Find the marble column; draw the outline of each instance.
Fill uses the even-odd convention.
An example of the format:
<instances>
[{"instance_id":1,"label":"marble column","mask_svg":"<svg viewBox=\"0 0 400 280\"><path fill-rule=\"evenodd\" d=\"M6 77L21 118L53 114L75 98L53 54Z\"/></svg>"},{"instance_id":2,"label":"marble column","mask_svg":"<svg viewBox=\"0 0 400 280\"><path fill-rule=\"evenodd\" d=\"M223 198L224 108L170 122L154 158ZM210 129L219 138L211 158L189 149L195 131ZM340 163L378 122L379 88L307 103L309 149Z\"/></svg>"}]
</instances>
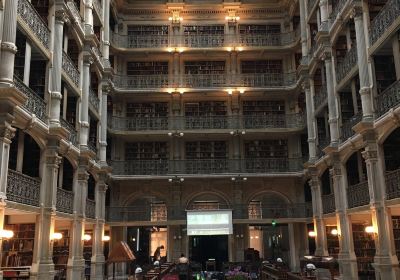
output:
<instances>
[{"instance_id":1,"label":"marble column","mask_svg":"<svg viewBox=\"0 0 400 280\"><path fill-rule=\"evenodd\" d=\"M289 260L291 272L292 271L299 271L300 269L300 261L299 250L300 244L297 239L296 235L297 229L297 224L293 223L289 223L288 225L289 241L290 255L289 253L290 261Z\"/></svg>"},{"instance_id":2,"label":"marble column","mask_svg":"<svg viewBox=\"0 0 400 280\"><path fill-rule=\"evenodd\" d=\"M88 35L92 34L94 32L93 29L93 4L92 0L84 0L84 12L85 30L85 34Z\"/></svg>"},{"instance_id":3,"label":"marble column","mask_svg":"<svg viewBox=\"0 0 400 280\"><path fill-rule=\"evenodd\" d=\"M396 75L396 80L400 80L400 45L399 38L398 36L394 36L394 37L392 40L392 48L394 60Z\"/></svg>"},{"instance_id":4,"label":"marble column","mask_svg":"<svg viewBox=\"0 0 400 280\"><path fill-rule=\"evenodd\" d=\"M81 144L86 150L89 136L89 98L90 76L90 65L94 62L88 50L85 50L83 57L83 75L82 88L81 105L80 116L81 120L80 137L80 146Z\"/></svg>"},{"instance_id":5,"label":"marble column","mask_svg":"<svg viewBox=\"0 0 400 280\"><path fill-rule=\"evenodd\" d=\"M99 146L100 144L100 162L103 166L107 164L106 159L107 137L107 132L108 114L107 101L110 88L107 80L102 82L101 99L100 121L101 125L100 136Z\"/></svg>"},{"instance_id":6,"label":"marble column","mask_svg":"<svg viewBox=\"0 0 400 280\"><path fill-rule=\"evenodd\" d=\"M307 36L307 21L305 3L307 1L299 1L300 17L300 21L301 39L302 55L303 57L308 56Z\"/></svg>"},{"instance_id":7,"label":"marble column","mask_svg":"<svg viewBox=\"0 0 400 280\"><path fill-rule=\"evenodd\" d=\"M16 37L17 21L17 9L18 1L12 0L4 0L3 23L3 28L0 32L2 32L2 36L0 58L0 87L10 87L13 83L14 65L15 55L17 51L17 48L15 44Z\"/></svg>"},{"instance_id":8,"label":"marble column","mask_svg":"<svg viewBox=\"0 0 400 280\"><path fill-rule=\"evenodd\" d=\"M303 88L305 92L306 100L307 133L308 135L309 157L309 161L311 162L315 162L317 158L316 155L316 144L315 125L314 107L312 95L312 91L311 87L313 87L313 83L308 82L312 79L309 79L308 81L308 77L306 77L307 81L303 84Z\"/></svg>"},{"instance_id":9,"label":"marble column","mask_svg":"<svg viewBox=\"0 0 400 280\"><path fill-rule=\"evenodd\" d=\"M64 10L55 10L54 36L53 55L53 60L51 70L51 91L49 103L50 107L50 111L49 122L50 126L59 126L60 111L61 105L62 94L61 93L61 77L63 50L63 30L64 24L68 19L68 17Z\"/></svg>"},{"instance_id":10,"label":"marble column","mask_svg":"<svg viewBox=\"0 0 400 280\"><path fill-rule=\"evenodd\" d=\"M366 145L365 149L362 153L366 163L370 200L370 206L373 226L375 230L375 235L374 233L376 251L373 265L375 269L376 279L400 279L399 263L396 254L394 240L393 228L390 209L386 204L385 198L386 196L386 186L384 168L384 155L382 147L378 146L375 139L375 135L372 131L363 135Z\"/></svg>"},{"instance_id":11,"label":"marble column","mask_svg":"<svg viewBox=\"0 0 400 280\"><path fill-rule=\"evenodd\" d=\"M315 241L316 247L315 256L328 256L327 241L325 222L323 218L322 198L321 183L317 175L315 173L312 177L309 183L311 188L312 198L313 214L314 230L316 233Z\"/></svg>"},{"instance_id":12,"label":"marble column","mask_svg":"<svg viewBox=\"0 0 400 280\"><path fill-rule=\"evenodd\" d=\"M102 52L104 59L108 60L109 58L110 35L110 29L109 25L110 19L110 0L103 0L103 7L104 21L103 19L104 25L104 30L103 43L103 47Z\"/></svg>"},{"instance_id":13,"label":"marble column","mask_svg":"<svg viewBox=\"0 0 400 280\"><path fill-rule=\"evenodd\" d=\"M41 167L42 180L40 188L40 212L36 218L35 241L30 279L38 280L53 279L55 274L55 270L52 256L53 252L52 243L52 233L54 232L54 228L56 212L56 200L58 177L58 170L61 162L61 158L58 154L59 145L59 141L55 139L49 139L45 150L43 151L40 163Z\"/></svg>"},{"instance_id":14,"label":"marble column","mask_svg":"<svg viewBox=\"0 0 400 280\"><path fill-rule=\"evenodd\" d=\"M86 201L88 189L88 181L89 175L87 171L89 162L87 158L81 158L79 164L78 168L75 173L73 186L74 192L74 201L73 205L74 211L74 215L72 223L70 239L71 244L67 266L67 280L84 279L84 275L85 261L83 257L83 238L85 227L85 217Z\"/></svg>"},{"instance_id":15,"label":"marble column","mask_svg":"<svg viewBox=\"0 0 400 280\"><path fill-rule=\"evenodd\" d=\"M368 57L365 37L363 17L363 12L361 8L355 8L353 11L354 21L356 34L357 50L358 66L359 70L360 90L362 109L363 117L363 121L373 121L372 92L368 68Z\"/></svg>"},{"instance_id":16,"label":"marble column","mask_svg":"<svg viewBox=\"0 0 400 280\"><path fill-rule=\"evenodd\" d=\"M96 222L94 226L94 234L92 251L91 266L91 279L100 280L104 280L104 267L105 259L103 251L103 241L105 218L105 198L106 194L107 186L105 182L107 178L107 173L102 173L96 185L95 196L95 214Z\"/></svg>"},{"instance_id":17,"label":"marble column","mask_svg":"<svg viewBox=\"0 0 400 280\"><path fill-rule=\"evenodd\" d=\"M326 22L328 19L328 0L319 0L320 13L321 23L324 22Z\"/></svg>"},{"instance_id":18,"label":"marble column","mask_svg":"<svg viewBox=\"0 0 400 280\"><path fill-rule=\"evenodd\" d=\"M29 86L30 78L31 59L32 48L30 43L27 39L26 41L25 48L25 55L24 68L23 81L25 85Z\"/></svg>"},{"instance_id":19,"label":"marble column","mask_svg":"<svg viewBox=\"0 0 400 280\"><path fill-rule=\"evenodd\" d=\"M340 251L338 255L338 261L340 265L340 274L343 279L358 279L358 273L356 256L354 250L352 226L351 219L347 212L348 205L347 198L347 186L348 188L347 180L346 167L340 160L337 154L333 155L333 166L330 171L332 176L334 193L335 198L336 218Z\"/></svg>"}]
</instances>

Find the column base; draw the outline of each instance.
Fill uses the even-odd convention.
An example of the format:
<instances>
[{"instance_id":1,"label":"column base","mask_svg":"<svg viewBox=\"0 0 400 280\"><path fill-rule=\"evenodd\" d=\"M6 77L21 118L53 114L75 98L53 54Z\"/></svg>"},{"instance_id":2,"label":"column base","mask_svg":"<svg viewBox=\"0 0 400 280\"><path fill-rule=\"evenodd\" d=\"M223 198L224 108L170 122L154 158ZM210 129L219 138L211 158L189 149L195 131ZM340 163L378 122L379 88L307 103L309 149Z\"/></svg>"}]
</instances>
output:
<instances>
[{"instance_id":1,"label":"column base","mask_svg":"<svg viewBox=\"0 0 400 280\"><path fill-rule=\"evenodd\" d=\"M90 280L91 279L96 280L103 280L104 278L104 268L105 260L104 256L94 256L96 257L92 257L91 264Z\"/></svg>"},{"instance_id":2,"label":"column base","mask_svg":"<svg viewBox=\"0 0 400 280\"><path fill-rule=\"evenodd\" d=\"M54 279L55 273L55 268L53 263L40 263L36 264L32 264L32 267L30 273L30 280L45 280Z\"/></svg>"},{"instance_id":3,"label":"column base","mask_svg":"<svg viewBox=\"0 0 400 280\"><path fill-rule=\"evenodd\" d=\"M348 279L357 280L358 278L358 272L357 259L353 257L354 258L347 256L340 256L339 254L338 259L339 265L340 279L344 279L342 280Z\"/></svg>"},{"instance_id":4,"label":"column base","mask_svg":"<svg viewBox=\"0 0 400 280\"><path fill-rule=\"evenodd\" d=\"M375 256L374 259L374 263L372 264L373 268L374 266L376 279L395 280L400 279L400 271L399 264L396 257L384 256Z\"/></svg>"},{"instance_id":5,"label":"column base","mask_svg":"<svg viewBox=\"0 0 400 280\"><path fill-rule=\"evenodd\" d=\"M69 280L85 279L85 273L84 275L85 269L85 260L83 259L68 259L67 268L67 275L66 279Z\"/></svg>"}]
</instances>

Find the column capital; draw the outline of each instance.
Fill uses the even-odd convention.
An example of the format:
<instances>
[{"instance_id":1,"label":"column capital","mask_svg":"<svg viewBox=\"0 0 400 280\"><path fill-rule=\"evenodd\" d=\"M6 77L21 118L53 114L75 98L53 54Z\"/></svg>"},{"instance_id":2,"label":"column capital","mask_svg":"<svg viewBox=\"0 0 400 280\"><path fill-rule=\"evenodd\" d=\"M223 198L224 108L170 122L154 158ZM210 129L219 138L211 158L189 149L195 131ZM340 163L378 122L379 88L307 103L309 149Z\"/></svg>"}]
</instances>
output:
<instances>
[{"instance_id":1,"label":"column capital","mask_svg":"<svg viewBox=\"0 0 400 280\"><path fill-rule=\"evenodd\" d=\"M354 6L351 11L350 14L350 18L353 18L355 20L361 20L364 18L362 18L363 16L363 12L362 7L358 6Z\"/></svg>"},{"instance_id":2,"label":"column capital","mask_svg":"<svg viewBox=\"0 0 400 280\"><path fill-rule=\"evenodd\" d=\"M16 129L11 126L10 124L6 123L4 126L0 127L0 139L7 143L8 144L10 144L12 139L15 135Z\"/></svg>"},{"instance_id":3,"label":"column capital","mask_svg":"<svg viewBox=\"0 0 400 280\"><path fill-rule=\"evenodd\" d=\"M69 23L69 18L66 12L62 9L60 10L56 10L55 13L55 19L56 23L64 24L65 23Z\"/></svg>"},{"instance_id":4,"label":"column capital","mask_svg":"<svg viewBox=\"0 0 400 280\"><path fill-rule=\"evenodd\" d=\"M12 53L15 54L17 53L17 48L15 44L11 42L8 42L4 41L2 42L1 43L1 50L4 50Z\"/></svg>"},{"instance_id":5,"label":"column capital","mask_svg":"<svg viewBox=\"0 0 400 280\"><path fill-rule=\"evenodd\" d=\"M362 156L366 161L371 160L377 160L378 158L378 152L375 150L367 150L367 147L362 153L361 151Z\"/></svg>"}]
</instances>

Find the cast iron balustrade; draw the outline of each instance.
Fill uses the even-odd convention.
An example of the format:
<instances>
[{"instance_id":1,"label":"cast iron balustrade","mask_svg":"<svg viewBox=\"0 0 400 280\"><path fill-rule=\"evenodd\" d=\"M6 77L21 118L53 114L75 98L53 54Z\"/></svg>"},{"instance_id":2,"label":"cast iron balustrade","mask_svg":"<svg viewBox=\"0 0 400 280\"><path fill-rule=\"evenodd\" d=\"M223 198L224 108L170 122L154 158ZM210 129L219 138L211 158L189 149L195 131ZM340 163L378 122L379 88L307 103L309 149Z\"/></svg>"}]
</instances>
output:
<instances>
[{"instance_id":1,"label":"cast iron balustrade","mask_svg":"<svg viewBox=\"0 0 400 280\"><path fill-rule=\"evenodd\" d=\"M8 169L8 173L7 186L6 192L7 200L28 205L39 206L40 188L41 180L37 178L34 178L16 171Z\"/></svg>"},{"instance_id":2,"label":"cast iron balustrade","mask_svg":"<svg viewBox=\"0 0 400 280\"><path fill-rule=\"evenodd\" d=\"M297 30L289 32L274 34L238 34L237 44L241 46L250 47L255 47L276 46L283 46L291 44L295 42L299 38Z\"/></svg>"},{"instance_id":3,"label":"cast iron balustrade","mask_svg":"<svg viewBox=\"0 0 400 280\"><path fill-rule=\"evenodd\" d=\"M338 15L339 14L340 14L346 4L348 0L339 0L335 3L337 4L332 8L332 11L329 17L331 19L332 23L334 23Z\"/></svg>"},{"instance_id":4,"label":"cast iron balustrade","mask_svg":"<svg viewBox=\"0 0 400 280\"><path fill-rule=\"evenodd\" d=\"M385 5L381 10L375 17L371 23L369 32L370 36L370 45L372 46L390 27L395 21L399 19L400 15L400 0L388 0Z\"/></svg>"},{"instance_id":5,"label":"cast iron balustrade","mask_svg":"<svg viewBox=\"0 0 400 280\"><path fill-rule=\"evenodd\" d=\"M99 112L99 107L100 101L96 92L94 92L94 91L90 86L89 91L89 101L91 105L92 105L94 110L97 112Z\"/></svg>"},{"instance_id":6,"label":"cast iron balustrade","mask_svg":"<svg viewBox=\"0 0 400 280\"><path fill-rule=\"evenodd\" d=\"M167 221L167 208L165 204L152 204L151 207L150 212L151 210L151 221Z\"/></svg>"},{"instance_id":7,"label":"cast iron balustrade","mask_svg":"<svg viewBox=\"0 0 400 280\"><path fill-rule=\"evenodd\" d=\"M342 62L337 64L336 73L336 79L337 83L340 83L346 76L355 66L357 66L358 59L357 54L357 45L353 44L352 48L348 51L342 61Z\"/></svg>"},{"instance_id":8,"label":"cast iron balustrade","mask_svg":"<svg viewBox=\"0 0 400 280\"><path fill-rule=\"evenodd\" d=\"M398 169L396 170L387 172L385 176L386 185L386 189L387 199L391 199L398 198L400 197L400 169Z\"/></svg>"},{"instance_id":9,"label":"cast iron balustrade","mask_svg":"<svg viewBox=\"0 0 400 280\"><path fill-rule=\"evenodd\" d=\"M112 42L117 46L123 48L130 48L134 49L139 48L166 48L170 46L170 41L168 35L122 35L111 32Z\"/></svg>"},{"instance_id":10,"label":"cast iron balustrade","mask_svg":"<svg viewBox=\"0 0 400 280\"><path fill-rule=\"evenodd\" d=\"M68 122L61 117L60 118L60 123L62 127L66 129L69 133L69 135L68 140L75 146L79 145L78 144L78 134L75 128Z\"/></svg>"},{"instance_id":11,"label":"cast iron balustrade","mask_svg":"<svg viewBox=\"0 0 400 280\"><path fill-rule=\"evenodd\" d=\"M253 129L276 128L301 128L305 126L305 118L304 114L296 113L298 114L275 114L261 115L263 116L257 115L247 115L243 116L243 128L248 129Z\"/></svg>"},{"instance_id":12,"label":"cast iron balustrade","mask_svg":"<svg viewBox=\"0 0 400 280\"><path fill-rule=\"evenodd\" d=\"M117 88L126 89L148 89L161 88L171 86L171 82L169 80L169 75L135 75L121 76L115 75L113 80L114 84Z\"/></svg>"},{"instance_id":13,"label":"cast iron balustrade","mask_svg":"<svg viewBox=\"0 0 400 280\"><path fill-rule=\"evenodd\" d=\"M108 125L111 129L115 130L126 131L136 131L157 130L167 130L169 122L168 121L168 117L126 117L108 116Z\"/></svg>"},{"instance_id":14,"label":"cast iron balustrade","mask_svg":"<svg viewBox=\"0 0 400 280\"><path fill-rule=\"evenodd\" d=\"M182 82L181 86L191 88L203 88L222 87L227 86L227 75L225 74L184 74L186 75L182 75Z\"/></svg>"},{"instance_id":15,"label":"cast iron balustrade","mask_svg":"<svg viewBox=\"0 0 400 280\"><path fill-rule=\"evenodd\" d=\"M97 147L95 142L89 141L88 140L87 145L89 150L96 154L97 154Z\"/></svg>"},{"instance_id":16,"label":"cast iron balustrade","mask_svg":"<svg viewBox=\"0 0 400 280\"><path fill-rule=\"evenodd\" d=\"M101 53L98 47L97 46L93 46L91 49L93 53L96 57L97 60L102 64L103 64L103 58Z\"/></svg>"},{"instance_id":17,"label":"cast iron balustrade","mask_svg":"<svg viewBox=\"0 0 400 280\"><path fill-rule=\"evenodd\" d=\"M297 76L295 72L291 73L275 73L253 74L237 74L235 79L232 80L239 86L244 87L273 87L292 86L296 84L297 80Z\"/></svg>"},{"instance_id":18,"label":"cast iron balustrade","mask_svg":"<svg viewBox=\"0 0 400 280\"><path fill-rule=\"evenodd\" d=\"M221 174L244 173L260 173L301 172L303 169L303 163L301 158L262 158L252 159L198 159L176 160L159 159L115 161L111 162L114 175L130 176L155 175L164 175L185 174L189 175L202 174Z\"/></svg>"},{"instance_id":19,"label":"cast iron balustrade","mask_svg":"<svg viewBox=\"0 0 400 280\"><path fill-rule=\"evenodd\" d=\"M86 217L93 219L95 218L95 201L90 199L86 199L86 204L85 213Z\"/></svg>"},{"instance_id":20,"label":"cast iron balustrade","mask_svg":"<svg viewBox=\"0 0 400 280\"><path fill-rule=\"evenodd\" d=\"M319 0L308 0L307 7L308 5L308 16L310 16L312 11L315 8L317 1L319 4Z\"/></svg>"},{"instance_id":21,"label":"cast iron balustrade","mask_svg":"<svg viewBox=\"0 0 400 280\"><path fill-rule=\"evenodd\" d=\"M157 219L154 219L154 205L143 205L139 206L113 207L108 207L107 212L107 222L147 221L186 220L186 210L199 210L197 207L189 207L186 209L182 206L162 206L161 212L157 215ZM265 205L260 206L260 214L256 217L251 217L249 210L249 205L240 204L228 205L219 203L214 207L205 209L222 210L226 209L228 210L232 209L232 215L234 219L262 219L307 218L312 217L312 209L310 213L310 203L291 203L287 204Z\"/></svg>"},{"instance_id":22,"label":"cast iron balustrade","mask_svg":"<svg viewBox=\"0 0 400 280\"><path fill-rule=\"evenodd\" d=\"M68 55L68 54L63 51L62 66L62 68L65 73L71 80L78 89L79 87L80 73L73 62Z\"/></svg>"},{"instance_id":23,"label":"cast iron balustrade","mask_svg":"<svg viewBox=\"0 0 400 280\"><path fill-rule=\"evenodd\" d=\"M332 194L327 195L323 195L322 198L323 214L327 214L335 212L336 209L335 204L335 200L333 192Z\"/></svg>"},{"instance_id":24,"label":"cast iron balustrade","mask_svg":"<svg viewBox=\"0 0 400 280\"><path fill-rule=\"evenodd\" d=\"M378 117L382 116L383 115L389 110L396 107L400 104L400 81L396 81L376 97L377 109Z\"/></svg>"},{"instance_id":25,"label":"cast iron balustrade","mask_svg":"<svg viewBox=\"0 0 400 280\"><path fill-rule=\"evenodd\" d=\"M361 206L368 205L370 201L369 192L368 181L364 181L355 185L348 186L347 193L348 204L348 208L352 208Z\"/></svg>"},{"instance_id":26,"label":"cast iron balustrade","mask_svg":"<svg viewBox=\"0 0 400 280\"><path fill-rule=\"evenodd\" d=\"M330 23L329 18L327 21L323 22L322 21L318 29L321 32L329 32L330 26L331 26Z\"/></svg>"},{"instance_id":27,"label":"cast iron balustrade","mask_svg":"<svg viewBox=\"0 0 400 280\"><path fill-rule=\"evenodd\" d=\"M80 29L84 32L84 30L82 18L80 14L79 8L76 5L75 1L71 0L70 0L67 2L67 6L71 12L73 16L75 21L78 25Z\"/></svg>"},{"instance_id":28,"label":"cast iron balustrade","mask_svg":"<svg viewBox=\"0 0 400 280\"><path fill-rule=\"evenodd\" d=\"M14 0L18 1L17 12L26 25L29 27L33 34L35 34L39 40L48 51L50 47L50 31L47 26L47 25L30 2L26 0Z\"/></svg>"},{"instance_id":29,"label":"cast iron balustrade","mask_svg":"<svg viewBox=\"0 0 400 280\"><path fill-rule=\"evenodd\" d=\"M73 205L74 195L72 191L68 191L64 189L61 188L57 188L57 193L56 197L57 197L56 207L57 211L72 214L73 212Z\"/></svg>"},{"instance_id":30,"label":"cast iron balustrade","mask_svg":"<svg viewBox=\"0 0 400 280\"><path fill-rule=\"evenodd\" d=\"M103 9L100 1L98 0L92 0L93 5L94 9L97 13L100 19L102 20Z\"/></svg>"},{"instance_id":31,"label":"cast iron balustrade","mask_svg":"<svg viewBox=\"0 0 400 280\"><path fill-rule=\"evenodd\" d=\"M358 123L362 120L362 113L360 110L359 112L348 120L345 121L342 125L342 142L344 142L348 139L352 137L355 133L353 129L352 128Z\"/></svg>"},{"instance_id":32,"label":"cast iron balustrade","mask_svg":"<svg viewBox=\"0 0 400 280\"><path fill-rule=\"evenodd\" d=\"M176 118L172 119L173 123L177 123L179 127L173 127L176 129L186 129L190 130L205 129L224 129L233 128L235 123L237 119L233 117L227 116L184 116L186 117Z\"/></svg>"},{"instance_id":33,"label":"cast iron balustrade","mask_svg":"<svg viewBox=\"0 0 400 280\"><path fill-rule=\"evenodd\" d=\"M312 58L318 49L319 45L317 41L315 39L315 38L311 40L311 46L309 52L309 53Z\"/></svg>"},{"instance_id":34,"label":"cast iron balustrade","mask_svg":"<svg viewBox=\"0 0 400 280\"><path fill-rule=\"evenodd\" d=\"M223 34L202 34L194 35L186 34L188 35L184 35L177 37L173 37L173 40L175 40L175 45L177 45L189 48L203 48L224 47L226 44L226 40L230 40L228 36Z\"/></svg>"},{"instance_id":35,"label":"cast iron balustrade","mask_svg":"<svg viewBox=\"0 0 400 280\"><path fill-rule=\"evenodd\" d=\"M14 86L21 92L27 96L27 99L22 107L30 113L35 115L38 118L45 123L47 123L46 108L46 104L44 100L37 94L31 89L27 86L18 77L14 75Z\"/></svg>"},{"instance_id":36,"label":"cast iron balustrade","mask_svg":"<svg viewBox=\"0 0 400 280\"><path fill-rule=\"evenodd\" d=\"M315 94L313 100L314 98L314 107L316 111L321 105L327 101L327 88L323 85Z\"/></svg>"}]
</instances>

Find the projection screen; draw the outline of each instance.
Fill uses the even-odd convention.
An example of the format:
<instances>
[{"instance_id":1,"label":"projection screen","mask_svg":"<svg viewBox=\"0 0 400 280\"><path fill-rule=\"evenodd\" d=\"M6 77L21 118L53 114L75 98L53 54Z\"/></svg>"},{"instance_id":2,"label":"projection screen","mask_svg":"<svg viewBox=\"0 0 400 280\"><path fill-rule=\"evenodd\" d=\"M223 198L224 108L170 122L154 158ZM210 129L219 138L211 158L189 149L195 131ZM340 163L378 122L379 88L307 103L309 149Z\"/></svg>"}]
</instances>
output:
<instances>
[{"instance_id":1,"label":"projection screen","mask_svg":"<svg viewBox=\"0 0 400 280\"><path fill-rule=\"evenodd\" d=\"M195 211L187 211L187 235L191 236L196 235L227 235L233 233L232 220L232 210L213 210L205 211L203 210L199 211L193 210Z\"/></svg>"}]
</instances>

